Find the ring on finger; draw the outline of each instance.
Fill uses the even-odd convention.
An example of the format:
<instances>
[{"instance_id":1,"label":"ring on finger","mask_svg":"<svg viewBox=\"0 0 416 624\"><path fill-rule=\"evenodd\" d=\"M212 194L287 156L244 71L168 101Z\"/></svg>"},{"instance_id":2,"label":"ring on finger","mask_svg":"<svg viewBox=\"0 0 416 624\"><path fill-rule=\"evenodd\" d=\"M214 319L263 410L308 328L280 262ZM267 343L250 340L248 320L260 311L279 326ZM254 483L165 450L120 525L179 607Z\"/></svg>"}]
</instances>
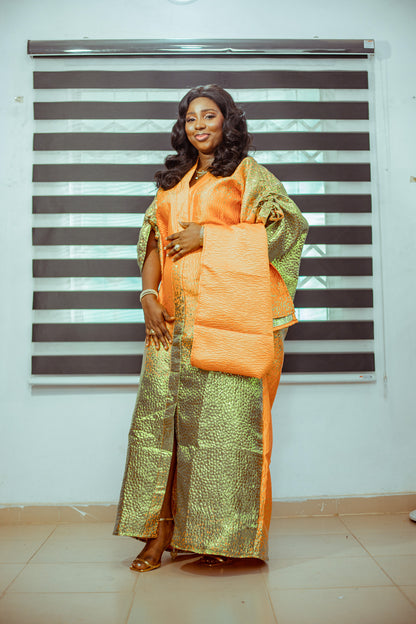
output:
<instances>
[{"instance_id":1,"label":"ring on finger","mask_svg":"<svg viewBox=\"0 0 416 624\"><path fill-rule=\"evenodd\" d=\"M174 250L176 251L180 251L181 248L179 244L175 244L174 246Z\"/></svg>"},{"instance_id":2,"label":"ring on finger","mask_svg":"<svg viewBox=\"0 0 416 624\"><path fill-rule=\"evenodd\" d=\"M154 335L155 333L156 332L152 329L150 329L149 332L150 335Z\"/></svg>"}]
</instances>

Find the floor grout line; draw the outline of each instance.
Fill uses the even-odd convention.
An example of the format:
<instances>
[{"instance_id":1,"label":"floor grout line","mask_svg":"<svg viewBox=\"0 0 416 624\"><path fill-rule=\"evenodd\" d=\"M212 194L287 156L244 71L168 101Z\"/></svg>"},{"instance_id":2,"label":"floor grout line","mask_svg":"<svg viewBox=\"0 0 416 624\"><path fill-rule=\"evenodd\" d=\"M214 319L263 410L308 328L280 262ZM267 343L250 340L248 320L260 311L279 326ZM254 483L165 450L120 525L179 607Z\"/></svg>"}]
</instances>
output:
<instances>
[{"instance_id":1,"label":"floor grout line","mask_svg":"<svg viewBox=\"0 0 416 624\"><path fill-rule=\"evenodd\" d=\"M12 580L5 588L0 594L0 600L5 597L6 594L8 590L11 586L17 579L27 567L27 563L25 563L20 571L18 573ZM9 564L12 565L14 564Z\"/></svg>"},{"instance_id":2,"label":"floor grout line","mask_svg":"<svg viewBox=\"0 0 416 624\"><path fill-rule=\"evenodd\" d=\"M403 591L401 586L397 585L397 587L400 592L415 609L416 611L416 602L413 602L413 600L411 600L407 594Z\"/></svg>"},{"instance_id":3,"label":"floor grout line","mask_svg":"<svg viewBox=\"0 0 416 624\"><path fill-rule=\"evenodd\" d=\"M272 600L268 590L266 588L266 593L270 606L275 623L276 624L278 624L278 622L276 614Z\"/></svg>"},{"instance_id":4,"label":"floor grout line","mask_svg":"<svg viewBox=\"0 0 416 624\"><path fill-rule=\"evenodd\" d=\"M134 583L132 590L132 596L130 605L127 614L124 624L128 624L133 607L136 595L136 588L139 581L138 575Z\"/></svg>"},{"instance_id":5,"label":"floor grout line","mask_svg":"<svg viewBox=\"0 0 416 624\"><path fill-rule=\"evenodd\" d=\"M278 624L278 622L276 614L272 600L270 595L269 588L267 582L267 575L269 574L269 570L268 561L266 561L265 564L267 566L267 570L260 570L260 575L262 584L268 600L270 605L275 622L275 624Z\"/></svg>"},{"instance_id":6,"label":"floor grout line","mask_svg":"<svg viewBox=\"0 0 416 624\"><path fill-rule=\"evenodd\" d=\"M22 564L23 566L21 570L18 573L0 594L0 600L5 596L8 590L11 586L18 578L23 572L29 564L32 558L38 553L45 543L54 532L57 527L56 523L51 532L44 540L36 550L29 558L27 561ZM13 566L13 563L9 564ZM18 565L20 564L15 564Z\"/></svg>"},{"instance_id":7,"label":"floor grout line","mask_svg":"<svg viewBox=\"0 0 416 624\"><path fill-rule=\"evenodd\" d=\"M56 524L54 528L51 532L44 540L33 554L31 555L26 563L27 564L29 564L31 561L41 549L53 534L56 530L57 526Z\"/></svg>"}]
</instances>

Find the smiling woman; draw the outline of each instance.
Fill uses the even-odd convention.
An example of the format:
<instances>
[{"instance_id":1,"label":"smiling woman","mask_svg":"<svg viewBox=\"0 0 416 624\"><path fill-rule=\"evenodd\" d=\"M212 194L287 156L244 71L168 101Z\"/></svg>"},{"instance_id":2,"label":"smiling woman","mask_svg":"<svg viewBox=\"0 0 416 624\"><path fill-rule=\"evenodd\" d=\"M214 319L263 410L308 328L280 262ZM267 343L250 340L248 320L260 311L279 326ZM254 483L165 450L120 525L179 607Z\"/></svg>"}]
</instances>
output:
<instances>
[{"instance_id":1,"label":"smiling woman","mask_svg":"<svg viewBox=\"0 0 416 624\"><path fill-rule=\"evenodd\" d=\"M271 407L278 387L283 361L283 341L287 328L296 322L293 304L302 249L309 226L277 178L247 154L249 139L245 117L228 93L215 84L190 90L180 102L178 118L172 130L172 145L177 153L166 158L165 169L155 175L159 191L146 213L138 244L143 290L141 296L146 328L146 348L136 406L130 431L128 455L114 534L136 537L147 543L130 568L142 573L159 567L164 550L202 553L200 564L222 565L240 557L267 559L268 531L271 513L271 488L269 466L272 446Z\"/></svg>"}]
</instances>

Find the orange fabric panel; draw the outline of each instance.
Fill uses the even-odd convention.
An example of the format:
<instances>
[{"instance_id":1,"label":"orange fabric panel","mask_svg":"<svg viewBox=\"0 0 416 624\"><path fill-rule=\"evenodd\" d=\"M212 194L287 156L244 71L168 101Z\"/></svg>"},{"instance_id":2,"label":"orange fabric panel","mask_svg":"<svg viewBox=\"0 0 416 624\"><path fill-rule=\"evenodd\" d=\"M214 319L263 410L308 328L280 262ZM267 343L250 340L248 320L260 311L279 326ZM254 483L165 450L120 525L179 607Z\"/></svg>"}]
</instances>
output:
<instances>
[{"instance_id":1,"label":"orange fabric panel","mask_svg":"<svg viewBox=\"0 0 416 624\"><path fill-rule=\"evenodd\" d=\"M273 366L263 380L263 454L259 513L257 535L259 542L263 537L268 535L272 511L272 488L271 477L269 468L272 454L273 438L271 407L273 403L279 382L284 359L283 338L284 332L276 331L274 334L274 345L275 357Z\"/></svg>"},{"instance_id":2,"label":"orange fabric panel","mask_svg":"<svg viewBox=\"0 0 416 624\"><path fill-rule=\"evenodd\" d=\"M194 337L191 358L191 363L201 369L212 370L262 378L273 364L274 352L273 339L272 306L266 233L263 224L242 224L227 227L212 225L205 225L204 244L203 248L197 310L194 328Z\"/></svg>"}]
</instances>

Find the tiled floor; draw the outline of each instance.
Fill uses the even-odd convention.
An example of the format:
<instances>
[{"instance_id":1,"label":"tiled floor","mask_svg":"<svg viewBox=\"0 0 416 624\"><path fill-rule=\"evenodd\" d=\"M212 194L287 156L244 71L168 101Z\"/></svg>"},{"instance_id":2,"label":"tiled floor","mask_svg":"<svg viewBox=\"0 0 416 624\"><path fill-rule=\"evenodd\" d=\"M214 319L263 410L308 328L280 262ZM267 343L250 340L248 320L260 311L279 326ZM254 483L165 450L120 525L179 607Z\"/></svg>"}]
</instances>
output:
<instances>
[{"instance_id":1,"label":"tiled floor","mask_svg":"<svg viewBox=\"0 0 416 624\"><path fill-rule=\"evenodd\" d=\"M128 565L141 546L131 538L112 537L112 523L0 526L0 624L11 624L183 624L364 624L416 624L416 524L410 521L407 514L395 514L283 519L273 518L270 539L270 560L267 565L252 560L239 563L221 570L203 569L196 566L193 557L182 555L173 563L165 553L162 568L149 573L140 574L130 571Z\"/></svg>"}]
</instances>

